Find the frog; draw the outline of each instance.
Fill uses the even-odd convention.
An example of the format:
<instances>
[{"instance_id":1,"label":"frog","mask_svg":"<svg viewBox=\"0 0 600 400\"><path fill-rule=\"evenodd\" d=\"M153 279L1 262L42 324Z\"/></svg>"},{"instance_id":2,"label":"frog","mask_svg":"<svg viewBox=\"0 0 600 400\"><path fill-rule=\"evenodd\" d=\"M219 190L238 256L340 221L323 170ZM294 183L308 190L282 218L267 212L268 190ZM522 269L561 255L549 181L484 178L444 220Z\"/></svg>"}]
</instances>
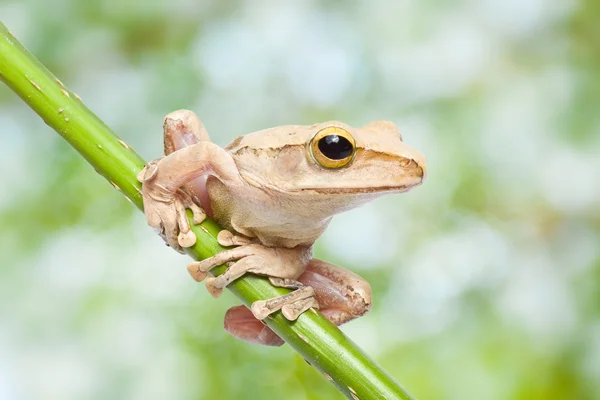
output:
<instances>
[{"instance_id":1,"label":"frog","mask_svg":"<svg viewBox=\"0 0 600 400\"><path fill-rule=\"evenodd\" d=\"M313 246L336 214L352 209L386 194L406 192L422 184L426 176L426 161L422 154L405 144L397 126L389 121L374 121L357 129L336 120L310 125L288 125L265 129L239 137L223 148L213 143L198 116L190 110L177 110L164 117L164 156L148 163L138 175L147 222L171 247L180 252L197 242L185 210L191 210L193 224L200 224L208 215L223 228L216 240L227 249L207 259L190 263L186 269L196 281L204 283L211 296L219 297L226 286L247 274L265 276L275 286L291 289L289 293L275 298L255 301L250 308L243 305L231 307L225 314L224 327L228 333L247 342L278 347L284 343L262 320L279 311L291 322L310 309L317 309L334 324L340 325L363 315L371 309L372 291L369 283L357 274L334 264L313 257ZM225 263L229 267L220 276L211 276L210 270Z\"/></svg>"}]
</instances>

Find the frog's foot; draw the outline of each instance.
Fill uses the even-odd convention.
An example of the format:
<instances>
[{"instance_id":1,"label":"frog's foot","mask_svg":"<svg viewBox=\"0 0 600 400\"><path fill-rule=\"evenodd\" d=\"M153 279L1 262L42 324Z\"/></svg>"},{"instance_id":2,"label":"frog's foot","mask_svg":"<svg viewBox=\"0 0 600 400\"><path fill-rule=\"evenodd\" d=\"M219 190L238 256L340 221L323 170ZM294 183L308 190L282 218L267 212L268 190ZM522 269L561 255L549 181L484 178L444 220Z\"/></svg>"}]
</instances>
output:
<instances>
[{"instance_id":1,"label":"frog's foot","mask_svg":"<svg viewBox=\"0 0 600 400\"><path fill-rule=\"evenodd\" d=\"M310 248L296 248L292 249L272 248L255 243L251 243L220 252L211 258L198 262L194 262L188 265L188 271L195 280L200 282L204 280L208 290L214 297L218 297L226 286L246 273L250 273L273 277L280 277L290 279L297 277L304 271L310 254ZM208 276L208 272L214 268L227 263L230 267L222 274L216 277ZM290 315L294 313L290 310Z\"/></svg>"},{"instance_id":2,"label":"frog's foot","mask_svg":"<svg viewBox=\"0 0 600 400\"><path fill-rule=\"evenodd\" d=\"M313 287L322 314L337 326L365 314L371 308L371 289L368 283L359 276L345 269L314 258L309 264L306 270L298 279L301 284ZM243 306L237 306L232 308L226 313L224 322L225 330L234 336L245 341L252 343L273 346L281 346L284 342L276 334L261 321L255 318L251 310Z\"/></svg>"},{"instance_id":3,"label":"frog's foot","mask_svg":"<svg viewBox=\"0 0 600 400\"><path fill-rule=\"evenodd\" d=\"M238 338L251 343L273 346L280 346L285 342L267 326L262 321L267 316L281 309L283 315L289 320L294 321L304 312L311 308L319 309L319 305L315 297L315 293L312 287L304 286L301 282L290 279L269 277L269 279L274 286L296 289L295 291L283 296L266 300L255 301L250 309L243 305L230 308L227 312L224 319L224 327L227 332Z\"/></svg>"},{"instance_id":4,"label":"frog's foot","mask_svg":"<svg viewBox=\"0 0 600 400\"><path fill-rule=\"evenodd\" d=\"M154 182L158 169L159 160L154 160L147 164L145 168L139 173L137 178L142 184L142 192L144 203L144 210L148 223L165 241L169 245L181 253L183 247L190 247L195 244L196 238L190 227L186 212L186 208L192 211L194 224L200 224L206 217L205 212L197 205L186 191L180 189L173 193Z\"/></svg>"},{"instance_id":5,"label":"frog's foot","mask_svg":"<svg viewBox=\"0 0 600 400\"><path fill-rule=\"evenodd\" d=\"M261 320L275 312L281 310L286 319L293 321L297 319L299 315L311 308L320 308L315 296L314 288L307 286L302 286L294 291L285 295L265 300L255 301L250 308L255 318Z\"/></svg>"}]
</instances>

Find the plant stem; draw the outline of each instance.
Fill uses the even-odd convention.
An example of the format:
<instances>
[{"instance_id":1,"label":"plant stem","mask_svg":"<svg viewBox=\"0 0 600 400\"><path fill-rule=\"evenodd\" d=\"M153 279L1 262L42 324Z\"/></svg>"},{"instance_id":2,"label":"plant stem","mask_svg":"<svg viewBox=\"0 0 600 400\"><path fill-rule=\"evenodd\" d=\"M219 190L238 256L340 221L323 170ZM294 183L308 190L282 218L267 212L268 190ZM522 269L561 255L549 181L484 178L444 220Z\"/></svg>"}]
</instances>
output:
<instances>
[{"instance_id":1,"label":"plant stem","mask_svg":"<svg viewBox=\"0 0 600 400\"><path fill-rule=\"evenodd\" d=\"M66 140L107 180L141 210L143 206L139 183L135 177L146 163L136 153L83 104L77 95L70 91L21 45L2 23L0 23L0 78L30 106L43 120ZM278 312L266 320L267 325L315 367L347 397L357 399L408 399L412 398L396 381L337 328L318 312L306 312L295 322L289 322ZM281 296L286 290L274 287L264 278L248 275L227 286L247 307L257 300ZM207 259L224 249L216 242L216 235L222 229L214 222L208 219L200 225L192 227L198 239L196 245L188 250L188 254L197 260ZM215 270L218 275L226 269L224 265Z\"/></svg>"}]
</instances>

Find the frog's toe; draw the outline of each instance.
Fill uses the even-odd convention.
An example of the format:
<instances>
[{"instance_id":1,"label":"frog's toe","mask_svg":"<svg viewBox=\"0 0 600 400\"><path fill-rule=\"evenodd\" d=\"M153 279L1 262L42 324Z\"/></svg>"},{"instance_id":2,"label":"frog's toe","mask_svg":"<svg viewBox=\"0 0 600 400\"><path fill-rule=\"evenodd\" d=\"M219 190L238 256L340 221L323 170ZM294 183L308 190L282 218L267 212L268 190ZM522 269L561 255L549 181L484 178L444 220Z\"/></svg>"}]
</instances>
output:
<instances>
[{"instance_id":1,"label":"frog's toe","mask_svg":"<svg viewBox=\"0 0 600 400\"><path fill-rule=\"evenodd\" d=\"M203 222L206 218L206 214L204 210L194 202L191 196L186 193L182 191L181 200L182 206L184 209L184 213L183 213L186 218L186 224L187 222L187 215L185 215L185 209L191 209L193 216L193 225L197 225Z\"/></svg>"},{"instance_id":2,"label":"frog's toe","mask_svg":"<svg viewBox=\"0 0 600 400\"><path fill-rule=\"evenodd\" d=\"M212 277L207 277L205 281L205 285L207 289L208 292L215 298L217 298L221 296L223 289L216 278Z\"/></svg>"},{"instance_id":3,"label":"frog's toe","mask_svg":"<svg viewBox=\"0 0 600 400\"><path fill-rule=\"evenodd\" d=\"M178 236L178 243L181 247L186 248L191 247L195 244L197 239L194 233L190 231L186 233L180 232Z\"/></svg>"},{"instance_id":4,"label":"frog's toe","mask_svg":"<svg viewBox=\"0 0 600 400\"><path fill-rule=\"evenodd\" d=\"M178 195L174 201L175 210L176 214L175 217L179 232L186 234L191 231L190 224L187 216L186 209L186 204L185 195L179 192Z\"/></svg>"},{"instance_id":5,"label":"frog's toe","mask_svg":"<svg viewBox=\"0 0 600 400\"><path fill-rule=\"evenodd\" d=\"M194 223L197 221L201 222L206 217L201 208L195 205L188 194L180 190L171 202L171 205L163 208L162 224L166 226L165 233L168 244L176 249L181 248L185 248L193 246L196 242L196 236L191 230L190 223L186 212L186 208L190 208L194 214Z\"/></svg>"},{"instance_id":6,"label":"frog's toe","mask_svg":"<svg viewBox=\"0 0 600 400\"><path fill-rule=\"evenodd\" d=\"M165 222L164 235L161 235L166 242L166 244L179 252L182 252L181 245L180 247L178 239L179 233L179 229L177 225L178 224L174 224Z\"/></svg>"},{"instance_id":7,"label":"frog's toe","mask_svg":"<svg viewBox=\"0 0 600 400\"><path fill-rule=\"evenodd\" d=\"M284 316L289 320L296 320L300 314L312 307L318 308L318 304L315 298L315 293L313 288L308 286L304 286L288 294L270 299L256 301L251 305L251 310L255 317L260 320L277 311L285 308Z\"/></svg>"},{"instance_id":8,"label":"frog's toe","mask_svg":"<svg viewBox=\"0 0 600 400\"><path fill-rule=\"evenodd\" d=\"M192 278L198 282L202 282L207 276L208 274L207 270L203 270L202 267L202 262L191 262L187 267L187 269Z\"/></svg>"},{"instance_id":9,"label":"frog's toe","mask_svg":"<svg viewBox=\"0 0 600 400\"><path fill-rule=\"evenodd\" d=\"M300 315L311 308L319 309L319 305L315 297L311 297L306 299L297 301L290 304L284 305L281 310L286 319L291 321L295 321Z\"/></svg>"},{"instance_id":10,"label":"frog's toe","mask_svg":"<svg viewBox=\"0 0 600 400\"><path fill-rule=\"evenodd\" d=\"M188 206L191 210L193 214L193 223L196 225L201 224L206 218L206 214L204 210L198 206L192 201Z\"/></svg>"}]
</instances>

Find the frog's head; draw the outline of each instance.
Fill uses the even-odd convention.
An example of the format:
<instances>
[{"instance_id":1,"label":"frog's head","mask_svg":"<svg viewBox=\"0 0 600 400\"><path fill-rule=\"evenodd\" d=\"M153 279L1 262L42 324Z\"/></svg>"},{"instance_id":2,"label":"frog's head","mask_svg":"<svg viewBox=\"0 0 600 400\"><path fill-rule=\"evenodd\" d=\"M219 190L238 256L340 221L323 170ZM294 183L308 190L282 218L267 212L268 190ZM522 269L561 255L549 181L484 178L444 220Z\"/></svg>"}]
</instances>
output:
<instances>
[{"instance_id":1,"label":"frog's head","mask_svg":"<svg viewBox=\"0 0 600 400\"><path fill-rule=\"evenodd\" d=\"M321 197L336 199L333 203L347 203L348 208L385 193L394 192L405 192L422 183L426 175L425 159L422 155L405 144L396 125L387 121L375 121L361 128L353 128L340 122L333 121L309 126L287 126L256 132L239 139L228 147L244 179L250 183L261 188L314 199Z\"/></svg>"}]
</instances>

